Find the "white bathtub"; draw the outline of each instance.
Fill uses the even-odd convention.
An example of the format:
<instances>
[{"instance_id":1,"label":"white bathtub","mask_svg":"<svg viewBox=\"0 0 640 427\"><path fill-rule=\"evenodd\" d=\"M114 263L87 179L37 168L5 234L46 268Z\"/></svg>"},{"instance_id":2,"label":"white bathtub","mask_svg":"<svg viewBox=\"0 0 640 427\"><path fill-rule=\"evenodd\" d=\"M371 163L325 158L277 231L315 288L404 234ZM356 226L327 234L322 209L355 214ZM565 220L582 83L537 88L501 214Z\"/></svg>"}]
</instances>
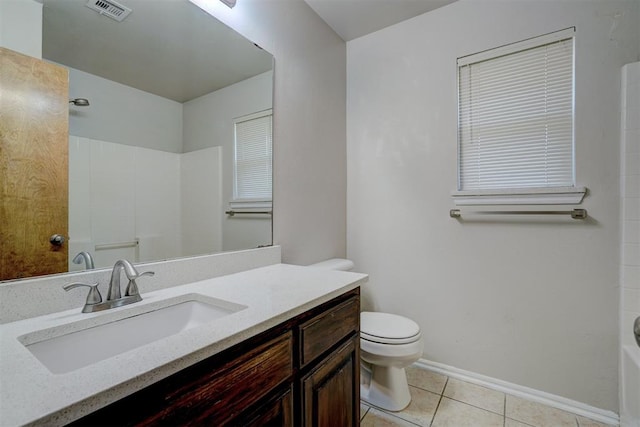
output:
<instances>
[{"instance_id":1,"label":"white bathtub","mask_svg":"<svg viewBox=\"0 0 640 427\"><path fill-rule=\"evenodd\" d=\"M621 392L620 419L621 427L640 427L640 347L628 345L622 348L622 363L621 370L622 374L621 383Z\"/></svg>"}]
</instances>

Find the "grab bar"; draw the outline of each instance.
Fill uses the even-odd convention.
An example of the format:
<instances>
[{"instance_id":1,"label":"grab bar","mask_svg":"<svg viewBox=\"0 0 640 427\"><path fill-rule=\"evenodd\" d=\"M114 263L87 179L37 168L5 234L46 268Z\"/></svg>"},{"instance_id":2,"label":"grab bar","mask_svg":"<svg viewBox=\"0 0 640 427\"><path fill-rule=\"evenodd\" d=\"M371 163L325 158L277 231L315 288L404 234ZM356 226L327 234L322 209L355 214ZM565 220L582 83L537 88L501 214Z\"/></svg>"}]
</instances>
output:
<instances>
[{"instance_id":1,"label":"grab bar","mask_svg":"<svg viewBox=\"0 0 640 427\"><path fill-rule=\"evenodd\" d=\"M96 251L100 250L117 249L124 248L135 247L139 245L139 241L137 238L136 240L129 242L123 242L113 243L107 244L95 245L95 249Z\"/></svg>"},{"instance_id":2,"label":"grab bar","mask_svg":"<svg viewBox=\"0 0 640 427\"><path fill-rule=\"evenodd\" d=\"M224 213L232 217L237 214L265 214L272 215L272 211L239 211L229 210Z\"/></svg>"},{"instance_id":3,"label":"grab bar","mask_svg":"<svg viewBox=\"0 0 640 427\"><path fill-rule=\"evenodd\" d=\"M526 210L518 211L473 211L474 214L489 215L570 215L574 219L586 219L588 216L586 209L574 209L569 211L535 211L524 211ZM451 209L449 213L451 218L461 218L462 216L460 209Z\"/></svg>"}]
</instances>

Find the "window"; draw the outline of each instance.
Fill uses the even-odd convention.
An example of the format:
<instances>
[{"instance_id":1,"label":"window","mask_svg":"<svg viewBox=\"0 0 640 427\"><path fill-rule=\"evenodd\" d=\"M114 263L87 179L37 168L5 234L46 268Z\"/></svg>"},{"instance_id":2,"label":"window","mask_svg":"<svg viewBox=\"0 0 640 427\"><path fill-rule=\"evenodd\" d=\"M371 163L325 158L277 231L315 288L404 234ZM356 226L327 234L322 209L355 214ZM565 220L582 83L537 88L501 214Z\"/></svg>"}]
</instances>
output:
<instances>
[{"instance_id":1,"label":"window","mask_svg":"<svg viewBox=\"0 0 640 427\"><path fill-rule=\"evenodd\" d=\"M575 29L565 30L458 59L458 191L453 194L457 204L523 204L580 203L586 190L575 187L574 142L574 37Z\"/></svg>"},{"instance_id":2,"label":"window","mask_svg":"<svg viewBox=\"0 0 640 427\"><path fill-rule=\"evenodd\" d=\"M238 207L253 208L270 207L272 198L272 110L268 110L238 118L234 120L235 130L234 179L234 198L233 203Z\"/></svg>"}]
</instances>

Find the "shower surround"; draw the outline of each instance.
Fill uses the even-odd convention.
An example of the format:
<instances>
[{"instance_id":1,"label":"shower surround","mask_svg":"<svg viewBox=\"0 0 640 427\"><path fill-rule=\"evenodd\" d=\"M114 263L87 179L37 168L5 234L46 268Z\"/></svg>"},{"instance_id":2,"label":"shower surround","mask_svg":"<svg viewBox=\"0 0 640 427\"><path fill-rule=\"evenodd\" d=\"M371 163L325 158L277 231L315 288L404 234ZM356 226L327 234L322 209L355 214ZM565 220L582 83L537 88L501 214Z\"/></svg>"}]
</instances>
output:
<instances>
[{"instance_id":1,"label":"shower surround","mask_svg":"<svg viewBox=\"0 0 640 427\"><path fill-rule=\"evenodd\" d=\"M621 273L620 344L620 421L622 427L640 427L640 348L636 343L633 333L633 320L640 315L640 119L640 61L622 66L621 145Z\"/></svg>"}]
</instances>

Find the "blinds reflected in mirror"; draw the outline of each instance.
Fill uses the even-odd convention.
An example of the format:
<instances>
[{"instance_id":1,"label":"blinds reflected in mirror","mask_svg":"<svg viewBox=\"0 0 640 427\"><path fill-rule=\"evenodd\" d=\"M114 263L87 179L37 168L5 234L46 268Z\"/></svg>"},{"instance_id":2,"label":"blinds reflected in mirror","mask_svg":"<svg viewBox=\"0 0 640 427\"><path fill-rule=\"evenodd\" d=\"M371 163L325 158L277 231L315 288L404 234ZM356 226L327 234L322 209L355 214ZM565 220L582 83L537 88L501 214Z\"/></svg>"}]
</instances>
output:
<instances>
[{"instance_id":1,"label":"blinds reflected in mirror","mask_svg":"<svg viewBox=\"0 0 640 427\"><path fill-rule=\"evenodd\" d=\"M266 110L261 112L235 119L235 144L234 201L250 200L271 201L272 195L272 110Z\"/></svg>"}]
</instances>

